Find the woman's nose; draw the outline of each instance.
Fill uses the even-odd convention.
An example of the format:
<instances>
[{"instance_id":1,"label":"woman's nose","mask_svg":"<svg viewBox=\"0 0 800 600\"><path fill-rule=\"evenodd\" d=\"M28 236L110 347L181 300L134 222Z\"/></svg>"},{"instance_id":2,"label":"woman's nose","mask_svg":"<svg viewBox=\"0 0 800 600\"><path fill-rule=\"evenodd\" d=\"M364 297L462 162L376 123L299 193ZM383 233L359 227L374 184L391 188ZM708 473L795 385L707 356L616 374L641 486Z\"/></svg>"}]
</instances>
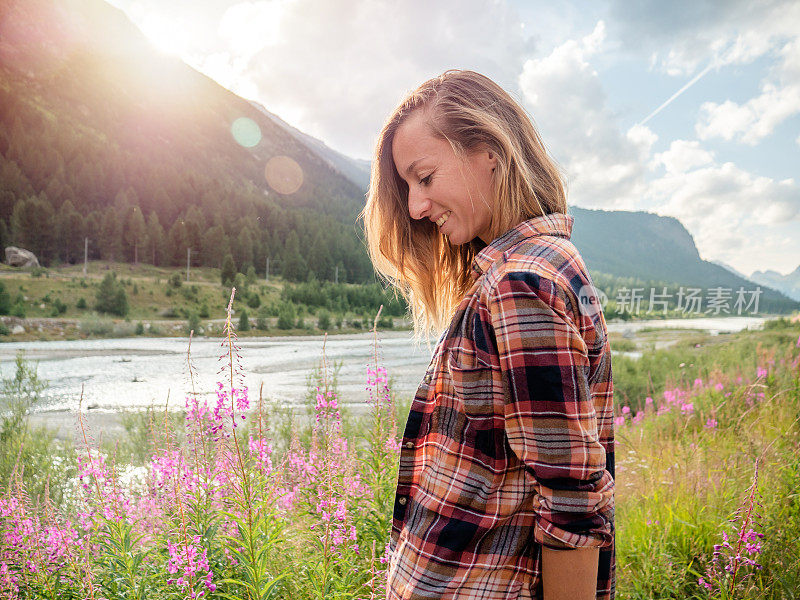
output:
<instances>
[{"instance_id":1,"label":"woman's nose","mask_svg":"<svg viewBox=\"0 0 800 600\"><path fill-rule=\"evenodd\" d=\"M431 204L430 200L426 198L423 192L412 188L409 190L408 203L409 213L412 219L422 219L430 210Z\"/></svg>"}]
</instances>

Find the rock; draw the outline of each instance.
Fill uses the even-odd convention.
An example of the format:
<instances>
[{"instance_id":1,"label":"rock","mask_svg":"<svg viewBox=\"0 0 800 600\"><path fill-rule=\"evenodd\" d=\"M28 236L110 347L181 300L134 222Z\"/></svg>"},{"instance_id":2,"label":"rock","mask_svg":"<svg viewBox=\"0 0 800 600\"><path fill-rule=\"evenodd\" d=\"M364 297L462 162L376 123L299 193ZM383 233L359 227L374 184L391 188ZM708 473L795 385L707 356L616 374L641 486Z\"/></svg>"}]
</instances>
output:
<instances>
[{"instance_id":1,"label":"rock","mask_svg":"<svg viewBox=\"0 0 800 600\"><path fill-rule=\"evenodd\" d=\"M37 257L33 253L27 250L12 246L10 246L5 248L5 260L8 265L16 267L40 267Z\"/></svg>"},{"instance_id":2,"label":"rock","mask_svg":"<svg viewBox=\"0 0 800 600\"><path fill-rule=\"evenodd\" d=\"M20 334L25 333L25 328L18 324L11 329L11 333L14 334Z\"/></svg>"}]
</instances>

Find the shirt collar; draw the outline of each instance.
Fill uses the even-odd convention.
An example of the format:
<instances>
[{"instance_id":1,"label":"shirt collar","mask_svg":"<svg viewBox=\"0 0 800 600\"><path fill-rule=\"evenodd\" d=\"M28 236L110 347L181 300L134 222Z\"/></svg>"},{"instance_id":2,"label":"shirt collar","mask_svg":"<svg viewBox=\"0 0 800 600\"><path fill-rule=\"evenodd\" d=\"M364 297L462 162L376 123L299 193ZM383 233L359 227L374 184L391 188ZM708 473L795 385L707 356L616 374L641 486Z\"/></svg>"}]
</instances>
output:
<instances>
[{"instance_id":1,"label":"shirt collar","mask_svg":"<svg viewBox=\"0 0 800 600\"><path fill-rule=\"evenodd\" d=\"M504 233L482 249L474 258L471 267L471 274L475 280L484 273L508 250L522 241L536 236L547 235L561 236L570 239L574 218L564 213L552 213L526 220Z\"/></svg>"}]
</instances>

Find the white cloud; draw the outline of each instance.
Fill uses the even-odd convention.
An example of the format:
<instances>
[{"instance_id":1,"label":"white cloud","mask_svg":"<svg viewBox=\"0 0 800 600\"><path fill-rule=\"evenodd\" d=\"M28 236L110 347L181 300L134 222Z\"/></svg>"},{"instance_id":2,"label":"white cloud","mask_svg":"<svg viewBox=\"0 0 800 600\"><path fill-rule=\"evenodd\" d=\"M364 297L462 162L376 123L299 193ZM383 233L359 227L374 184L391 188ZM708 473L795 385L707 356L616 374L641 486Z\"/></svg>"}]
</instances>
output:
<instances>
[{"instance_id":1,"label":"white cloud","mask_svg":"<svg viewBox=\"0 0 800 600\"><path fill-rule=\"evenodd\" d=\"M410 0L399 5L388 0L350 0L341 3L324 0L146 0L111 0L140 25L153 15L187 39L183 56L187 62L244 97L258 101L303 131L321 138L337 149L354 156L369 157L376 136L386 116L405 94L423 81L453 67L481 71L507 89L513 89L523 61L532 52L532 37L540 24L530 23L523 29L518 13L504 0L445 0L433 3L422 0Z\"/></svg>"},{"instance_id":2,"label":"white cloud","mask_svg":"<svg viewBox=\"0 0 800 600\"><path fill-rule=\"evenodd\" d=\"M675 164L680 148L689 148L696 158L695 162L709 158L702 155L703 150L691 143L681 141L677 146L674 142L669 151L658 155L654 159L673 166L664 176L653 181L649 187L649 198L658 204L658 213L678 217L693 235L701 255L721 259L748 273L767 264L772 268L790 268L790 264L800 252L800 244L797 239L783 239L770 234L777 228L800 227L800 186L792 179L780 181L752 174L731 163L711 164L704 162L702 168L686 167L694 161Z\"/></svg>"},{"instance_id":3,"label":"white cloud","mask_svg":"<svg viewBox=\"0 0 800 600\"><path fill-rule=\"evenodd\" d=\"M772 0L765 2L753 2L749 0L677 0L670 2L648 0L632 3L626 0L613 0L609 8L614 32L634 53L651 52L651 65L671 75L686 75L697 71L698 67L714 58L718 66L732 64L747 64L771 51L777 42L795 37L800 29L800 4L794 0Z\"/></svg>"},{"instance_id":4,"label":"white cloud","mask_svg":"<svg viewBox=\"0 0 800 600\"><path fill-rule=\"evenodd\" d=\"M525 61L519 82L525 103L538 123L545 142L568 173L570 202L589 207L625 208L635 207L643 192L644 163L657 136L645 126L638 125L623 134L618 119L606 105L606 97L600 78L588 60L601 50L605 37L605 24L600 20L591 33L581 39L572 39L554 48L548 56Z\"/></svg>"},{"instance_id":5,"label":"white cloud","mask_svg":"<svg viewBox=\"0 0 800 600\"><path fill-rule=\"evenodd\" d=\"M425 80L449 68L466 68L485 73L507 88L512 88L529 45L516 13L504 3L491 0L450 0L434 3L418 0L403 3L402 11L389 1L354 0L346 5L320 0L291 0L282 2L279 17L281 34L249 58L244 73L258 89L257 100L302 130L319 137L343 152L362 157L370 156L375 138L385 118L406 93ZM241 18L249 19L252 3L249 9L240 13Z\"/></svg>"},{"instance_id":6,"label":"white cloud","mask_svg":"<svg viewBox=\"0 0 800 600\"><path fill-rule=\"evenodd\" d=\"M659 153L655 155L651 164L653 168L663 165L669 174L677 174L684 173L692 169L713 163L714 158L713 153L701 148L699 141L675 140L671 142L669 150Z\"/></svg>"},{"instance_id":7,"label":"white cloud","mask_svg":"<svg viewBox=\"0 0 800 600\"><path fill-rule=\"evenodd\" d=\"M735 139L750 145L755 145L774 131L775 127L788 118L800 112L800 36L783 45L779 53L780 63L772 68L769 76L761 83L761 94L740 105L729 100L722 103L706 102L700 108L700 115L695 127L697 135L702 139L709 139L717 137L727 140Z\"/></svg>"}]
</instances>

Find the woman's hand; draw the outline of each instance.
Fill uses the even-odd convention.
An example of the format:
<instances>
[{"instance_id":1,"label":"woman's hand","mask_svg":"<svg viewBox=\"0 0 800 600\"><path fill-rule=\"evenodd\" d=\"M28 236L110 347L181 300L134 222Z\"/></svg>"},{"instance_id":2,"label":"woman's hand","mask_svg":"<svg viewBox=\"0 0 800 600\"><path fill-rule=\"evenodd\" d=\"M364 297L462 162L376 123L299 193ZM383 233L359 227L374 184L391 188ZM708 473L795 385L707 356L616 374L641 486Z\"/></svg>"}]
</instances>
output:
<instances>
[{"instance_id":1,"label":"woman's hand","mask_svg":"<svg viewBox=\"0 0 800 600\"><path fill-rule=\"evenodd\" d=\"M599 558L599 549L595 547L581 548L570 550L556 550L546 547L542 547L542 566L543 596L544 600L595 600L597 587L597 577Z\"/></svg>"}]
</instances>

